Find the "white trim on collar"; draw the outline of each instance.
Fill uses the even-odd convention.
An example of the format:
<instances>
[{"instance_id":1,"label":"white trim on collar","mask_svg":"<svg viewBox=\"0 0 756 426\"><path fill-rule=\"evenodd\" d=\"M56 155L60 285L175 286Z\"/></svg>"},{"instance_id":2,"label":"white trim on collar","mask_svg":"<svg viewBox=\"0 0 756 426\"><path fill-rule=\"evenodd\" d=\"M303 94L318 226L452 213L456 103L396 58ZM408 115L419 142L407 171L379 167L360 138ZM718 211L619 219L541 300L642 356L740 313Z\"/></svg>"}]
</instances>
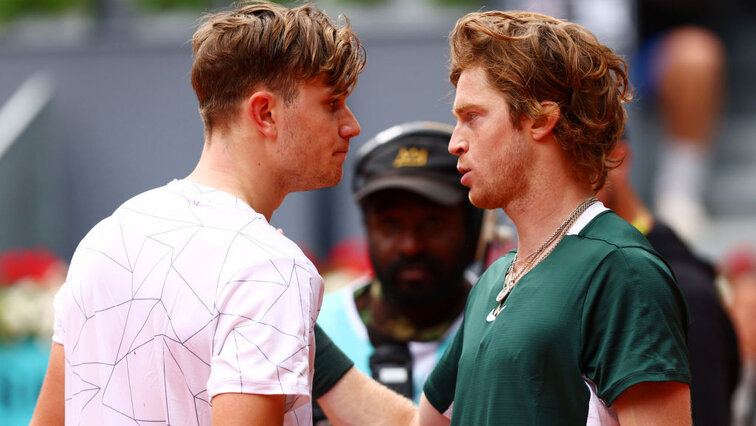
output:
<instances>
[{"instance_id":1,"label":"white trim on collar","mask_svg":"<svg viewBox=\"0 0 756 426\"><path fill-rule=\"evenodd\" d=\"M568 231L566 235L576 235L589 223L599 214L609 209L605 206L599 201L593 204L584 211L581 215L573 224Z\"/></svg>"}]
</instances>

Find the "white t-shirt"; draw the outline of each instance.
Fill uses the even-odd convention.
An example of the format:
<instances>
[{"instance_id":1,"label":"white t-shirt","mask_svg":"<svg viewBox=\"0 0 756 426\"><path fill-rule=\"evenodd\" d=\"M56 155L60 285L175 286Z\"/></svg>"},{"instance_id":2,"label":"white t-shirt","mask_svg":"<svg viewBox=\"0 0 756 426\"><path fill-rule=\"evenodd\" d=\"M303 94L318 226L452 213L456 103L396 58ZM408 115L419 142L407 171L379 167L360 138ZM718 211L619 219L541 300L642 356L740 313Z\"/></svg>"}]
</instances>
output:
<instances>
[{"instance_id":1,"label":"white t-shirt","mask_svg":"<svg viewBox=\"0 0 756 426\"><path fill-rule=\"evenodd\" d=\"M148 424L211 425L211 397L223 393L287 394L285 425L311 425L311 392L315 344L313 328L320 308L323 290L322 278L297 245L283 236L249 206L226 192L177 179L167 185L133 197L89 232L74 253L66 282L55 298L56 323L53 340L64 345L66 362L65 379L66 424L121 425Z\"/></svg>"}]
</instances>

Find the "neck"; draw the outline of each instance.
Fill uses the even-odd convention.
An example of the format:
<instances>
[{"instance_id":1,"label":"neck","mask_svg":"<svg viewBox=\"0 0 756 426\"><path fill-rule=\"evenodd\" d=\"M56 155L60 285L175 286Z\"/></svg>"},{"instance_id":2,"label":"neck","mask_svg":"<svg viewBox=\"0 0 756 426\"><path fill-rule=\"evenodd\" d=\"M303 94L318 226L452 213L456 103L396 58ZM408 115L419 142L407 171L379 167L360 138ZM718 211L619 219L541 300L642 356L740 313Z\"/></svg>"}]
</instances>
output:
<instances>
[{"instance_id":1,"label":"neck","mask_svg":"<svg viewBox=\"0 0 756 426\"><path fill-rule=\"evenodd\" d=\"M186 179L197 183L215 188L231 194L248 204L257 212L264 215L269 222L272 214L281 205L286 193L280 186L270 162L266 157L266 152L263 148L264 141L235 134L228 132L216 132L206 137L201 157L196 167Z\"/></svg>"},{"instance_id":2,"label":"neck","mask_svg":"<svg viewBox=\"0 0 756 426\"><path fill-rule=\"evenodd\" d=\"M518 236L518 253L525 256L537 250L553 233L579 204L594 194L591 185L575 176L573 161L565 154L552 134L541 141L532 140L533 153L523 178L527 183L524 190L501 206L516 226Z\"/></svg>"},{"instance_id":3,"label":"neck","mask_svg":"<svg viewBox=\"0 0 756 426\"><path fill-rule=\"evenodd\" d=\"M525 257L539 248L582 202L594 195L589 186L573 185L564 185L560 187L555 185L556 191L546 190L537 195L517 200L503 209L515 224L518 235L518 253Z\"/></svg>"}]
</instances>

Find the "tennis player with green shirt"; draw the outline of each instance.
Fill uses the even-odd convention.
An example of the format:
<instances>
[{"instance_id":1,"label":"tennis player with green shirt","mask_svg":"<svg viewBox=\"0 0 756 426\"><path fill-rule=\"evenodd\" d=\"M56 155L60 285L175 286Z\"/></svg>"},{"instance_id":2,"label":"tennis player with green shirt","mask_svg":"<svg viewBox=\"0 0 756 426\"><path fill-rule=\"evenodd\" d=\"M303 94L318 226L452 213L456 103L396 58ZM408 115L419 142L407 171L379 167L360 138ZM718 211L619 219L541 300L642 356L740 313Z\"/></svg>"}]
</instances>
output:
<instances>
[{"instance_id":1,"label":"tennis player with green shirt","mask_svg":"<svg viewBox=\"0 0 756 426\"><path fill-rule=\"evenodd\" d=\"M533 13L492 11L469 14L459 20L451 35L451 80L456 88L453 112L458 121L448 149L458 157L458 167L472 203L480 208L503 208L518 228L518 249L499 259L482 276L469 295L462 326L425 385L420 404L420 423L470 425L574 425L597 424L679 425L691 423L687 342L688 312L668 266L637 230L593 198L612 166L607 159L623 132L626 116L622 104L631 98L625 63L582 26Z\"/></svg>"}]
</instances>

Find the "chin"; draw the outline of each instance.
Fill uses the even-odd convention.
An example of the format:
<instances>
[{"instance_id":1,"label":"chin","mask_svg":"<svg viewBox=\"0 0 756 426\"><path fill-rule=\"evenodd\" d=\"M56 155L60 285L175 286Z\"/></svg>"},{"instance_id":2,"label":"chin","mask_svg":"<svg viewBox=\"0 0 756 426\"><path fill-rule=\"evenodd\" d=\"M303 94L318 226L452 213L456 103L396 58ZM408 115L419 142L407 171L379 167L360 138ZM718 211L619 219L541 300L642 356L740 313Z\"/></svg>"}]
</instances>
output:
<instances>
[{"instance_id":1,"label":"chin","mask_svg":"<svg viewBox=\"0 0 756 426\"><path fill-rule=\"evenodd\" d=\"M325 185L325 186L329 187L337 185L342 179L343 174L340 170L337 175L330 177Z\"/></svg>"},{"instance_id":2,"label":"chin","mask_svg":"<svg viewBox=\"0 0 756 426\"><path fill-rule=\"evenodd\" d=\"M336 185L341 181L342 177L342 173L340 170L338 174L322 175L318 177L312 177L306 181L302 188L296 191L306 191L315 190L328 187L332 187Z\"/></svg>"},{"instance_id":3,"label":"chin","mask_svg":"<svg viewBox=\"0 0 756 426\"><path fill-rule=\"evenodd\" d=\"M469 198L470 203L474 206L481 209L494 209L502 207L496 203L495 200L489 197L482 197L476 196L471 191Z\"/></svg>"}]
</instances>

